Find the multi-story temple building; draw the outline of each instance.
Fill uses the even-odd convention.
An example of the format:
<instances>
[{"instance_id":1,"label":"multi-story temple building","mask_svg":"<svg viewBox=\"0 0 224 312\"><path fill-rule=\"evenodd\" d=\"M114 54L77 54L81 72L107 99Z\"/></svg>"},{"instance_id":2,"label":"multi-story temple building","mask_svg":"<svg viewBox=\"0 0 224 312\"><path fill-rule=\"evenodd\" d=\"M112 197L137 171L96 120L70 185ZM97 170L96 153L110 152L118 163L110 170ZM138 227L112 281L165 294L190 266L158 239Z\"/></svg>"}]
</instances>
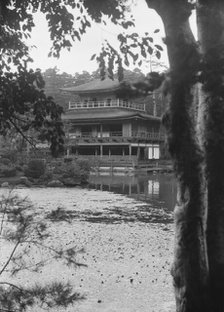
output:
<instances>
[{"instance_id":1,"label":"multi-story temple building","mask_svg":"<svg viewBox=\"0 0 224 312\"><path fill-rule=\"evenodd\" d=\"M117 95L120 85L118 81L113 81L109 79L102 80L95 80L85 84L68 88L63 88L62 91L70 94L71 99L65 114L63 118L67 135L67 155L72 156L82 156L86 158L91 158L98 159L102 162L131 163L135 165L141 162L149 162L160 157L160 143L163 142L163 133L161 129L161 118L157 113L158 108L156 103L158 96L152 95L141 99L119 98ZM77 101L77 94L79 99Z\"/></svg>"}]
</instances>

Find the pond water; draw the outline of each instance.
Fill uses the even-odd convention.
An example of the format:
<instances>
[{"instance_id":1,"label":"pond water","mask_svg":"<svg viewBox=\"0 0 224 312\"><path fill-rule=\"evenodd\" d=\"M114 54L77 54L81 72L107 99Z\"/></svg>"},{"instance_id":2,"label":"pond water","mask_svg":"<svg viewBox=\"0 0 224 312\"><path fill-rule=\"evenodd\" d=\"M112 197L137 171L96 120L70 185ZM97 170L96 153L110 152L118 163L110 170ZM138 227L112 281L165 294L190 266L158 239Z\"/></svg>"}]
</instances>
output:
<instances>
[{"instance_id":1,"label":"pond water","mask_svg":"<svg viewBox=\"0 0 224 312\"><path fill-rule=\"evenodd\" d=\"M176 199L176 183L173 174L158 173L156 174L150 173L152 174L136 175L112 175L108 174L100 175L91 175L89 180L90 184L90 187L101 190L113 192L119 194L123 194L148 203L151 203L154 207L166 209L173 211L175 205Z\"/></svg>"},{"instance_id":2,"label":"pond water","mask_svg":"<svg viewBox=\"0 0 224 312\"><path fill-rule=\"evenodd\" d=\"M48 224L48 228L51 238L45 243L55 247L60 246L71 247L75 245L78 250L83 248L85 252L77 255L77 260L88 267L73 268L67 267L55 260L49 261L39 273L24 271L11 281L18 285L43 284L55 280L70 281L76 291L85 296L84 300L78 302L72 307L65 310L61 308L52 310L60 312L140 312L174 312L175 306L170 268L172 262L173 244L173 219L172 212L175 200L175 183L172 175L147 175L143 176L90 176L90 188L22 188L13 190L22 196L28 196L35 206L35 213L42 216L62 206L69 214L69 222L62 221ZM31 261L35 262L37 255L31 252ZM45 252L40 256L48 260L49 256ZM0 258L0 265L5 262L4 258ZM7 250L6 246L1 246L2 250ZM1 194L8 191L0 189ZM39 308L31 311L43 311ZM1 281L8 277L3 275Z\"/></svg>"}]
</instances>

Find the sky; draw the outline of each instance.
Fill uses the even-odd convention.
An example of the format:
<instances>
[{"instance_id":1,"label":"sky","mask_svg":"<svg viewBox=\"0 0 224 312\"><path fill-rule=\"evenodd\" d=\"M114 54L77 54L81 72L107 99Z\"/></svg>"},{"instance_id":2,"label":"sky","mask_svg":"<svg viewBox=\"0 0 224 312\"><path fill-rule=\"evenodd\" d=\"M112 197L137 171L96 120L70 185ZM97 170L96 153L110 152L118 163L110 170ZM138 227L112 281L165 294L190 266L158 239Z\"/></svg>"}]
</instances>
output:
<instances>
[{"instance_id":1,"label":"sky","mask_svg":"<svg viewBox=\"0 0 224 312\"><path fill-rule=\"evenodd\" d=\"M91 56L99 51L104 40L107 39L115 48L117 43L116 37L122 29L112 24L106 26L99 24L95 24L90 28L88 28L87 33L82 36L81 42L74 42L72 49L69 51L63 50L59 59L48 57L51 45L49 34L47 28L47 24L44 15L37 13L34 19L35 25L36 25L32 33L32 38L27 42L31 46L35 45L36 47L31 47L31 57L35 60L31 67L35 69L39 68L44 71L48 68L52 68L56 66L60 72L66 72L73 75L76 72L86 71L91 72L97 69L98 66L96 61L90 61ZM157 43L162 45L162 39L165 35L163 25L161 20L157 13L153 10L149 10L144 0L138 0L136 5L133 10L133 14L135 19L135 27L134 31L143 35L145 31L152 35L154 30L159 28L160 32L153 35L154 39ZM161 60L168 67L168 61L165 45ZM150 71L150 65L146 62L141 69L145 73ZM129 69L132 69L137 66L133 66ZM194 16L193 18L193 25L194 23Z\"/></svg>"}]
</instances>

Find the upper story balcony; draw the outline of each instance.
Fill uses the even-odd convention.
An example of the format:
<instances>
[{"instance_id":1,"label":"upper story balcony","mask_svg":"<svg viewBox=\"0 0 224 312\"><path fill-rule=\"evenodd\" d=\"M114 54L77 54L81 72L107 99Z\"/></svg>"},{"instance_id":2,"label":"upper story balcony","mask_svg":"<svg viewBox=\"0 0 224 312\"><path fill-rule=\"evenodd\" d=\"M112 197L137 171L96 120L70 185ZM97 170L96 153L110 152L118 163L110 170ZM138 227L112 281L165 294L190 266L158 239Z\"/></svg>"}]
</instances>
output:
<instances>
[{"instance_id":1,"label":"upper story balcony","mask_svg":"<svg viewBox=\"0 0 224 312\"><path fill-rule=\"evenodd\" d=\"M146 106L145 108L145 104L139 104L130 102L130 101L118 99L106 99L108 100L98 101L87 101L73 102L69 102L69 110L81 109L104 108L126 108L134 110L143 111L145 112Z\"/></svg>"},{"instance_id":2,"label":"upper story balcony","mask_svg":"<svg viewBox=\"0 0 224 312\"><path fill-rule=\"evenodd\" d=\"M84 132L79 134L73 133L68 133L68 138L71 143L73 141L77 143L85 141L89 143L98 142L102 142L104 143L114 141L118 142L135 141L142 141L140 140L147 141L163 141L164 139L164 133L160 132L134 132L129 136L124 136L122 132L123 131L112 131L114 132L110 132L96 133L94 134L90 132Z\"/></svg>"}]
</instances>

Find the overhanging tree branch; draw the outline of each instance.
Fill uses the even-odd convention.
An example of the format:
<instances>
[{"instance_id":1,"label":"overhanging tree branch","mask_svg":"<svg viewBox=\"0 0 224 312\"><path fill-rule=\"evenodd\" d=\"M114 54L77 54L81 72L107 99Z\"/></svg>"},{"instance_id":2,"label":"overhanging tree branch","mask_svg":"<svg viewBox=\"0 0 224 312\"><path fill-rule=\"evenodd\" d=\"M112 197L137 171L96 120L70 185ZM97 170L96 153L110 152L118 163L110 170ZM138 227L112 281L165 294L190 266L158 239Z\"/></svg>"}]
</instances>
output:
<instances>
[{"instance_id":1,"label":"overhanging tree branch","mask_svg":"<svg viewBox=\"0 0 224 312\"><path fill-rule=\"evenodd\" d=\"M32 143L34 142L30 140L27 136L27 135L24 134L22 130L18 127L14 121L10 118L10 120L9 118L10 122L16 130L24 139L27 143L29 143L36 151L36 146Z\"/></svg>"}]
</instances>

